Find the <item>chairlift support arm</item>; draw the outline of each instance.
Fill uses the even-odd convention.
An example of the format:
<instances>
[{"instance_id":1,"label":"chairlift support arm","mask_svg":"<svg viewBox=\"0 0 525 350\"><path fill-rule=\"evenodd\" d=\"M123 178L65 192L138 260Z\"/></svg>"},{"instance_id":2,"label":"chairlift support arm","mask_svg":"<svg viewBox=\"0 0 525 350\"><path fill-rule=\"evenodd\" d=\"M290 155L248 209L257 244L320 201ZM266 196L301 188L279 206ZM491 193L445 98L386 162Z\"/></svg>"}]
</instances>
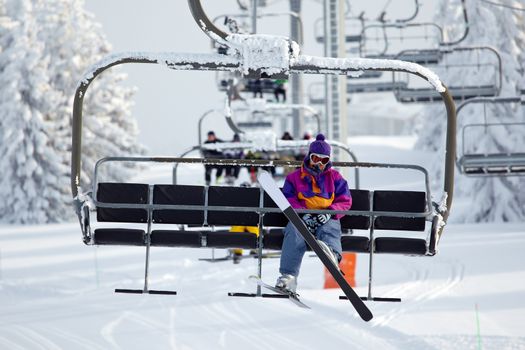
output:
<instances>
[{"instance_id":1,"label":"chairlift support arm","mask_svg":"<svg viewBox=\"0 0 525 350\"><path fill-rule=\"evenodd\" d=\"M298 42L301 46L304 42L304 27L303 22L301 17L298 13L291 11L283 11L285 12L273 13L258 13L256 17L258 18L269 17L275 17L288 15L292 18L294 18L298 21L299 31L299 40ZM242 13L240 14L225 14L217 16L211 22L216 23L220 19L227 17L250 18L253 16L246 14Z\"/></svg>"},{"instance_id":2,"label":"chairlift support arm","mask_svg":"<svg viewBox=\"0 0 525 350\"><path fill-rule=\"evenodd\" d=\"M440 45L443 46L453 46L458 44L464 41L467 37L469 33L470 27L465 0L461 0L463 11L463 16L465 27L465 29L461 37L456 40L448 42L441 42Z\"/></svg>"},{"instance_id":3,"label":"chairlift support arm","mask_svg":"<svg viewBox=\"0 0 525 350\"><path fill-rule=\"evenodd\" d=\"M409 22L414 19L418 15L419 11L419 7L422 6L419 4L419 0L414 0L415 5L415 9L413 14L409 17L404 19L399 19L394 22L399 23L405 23Z\"/></svg>"}]
</instances>

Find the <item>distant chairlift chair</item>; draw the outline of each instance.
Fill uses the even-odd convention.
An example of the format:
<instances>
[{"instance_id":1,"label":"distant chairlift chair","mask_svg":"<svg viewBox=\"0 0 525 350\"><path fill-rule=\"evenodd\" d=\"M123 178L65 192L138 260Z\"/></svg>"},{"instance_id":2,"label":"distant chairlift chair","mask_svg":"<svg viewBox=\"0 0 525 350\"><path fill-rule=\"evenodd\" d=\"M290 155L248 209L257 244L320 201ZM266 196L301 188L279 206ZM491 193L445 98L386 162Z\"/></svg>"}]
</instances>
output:
<instances>
[{"instance_id":1,"label":"distant chairlift chair","mask_svg":"<svg viewBox=\"0 0 525 350\"><path fill-rule=\"evenodd\" d=\"M363 28L363 40L360 46L360 57L382 59L394 59L412 62L424 65L430 65L438 63L442 58L442 53L437 46L443 39L442 28L433 23L384 23L380 24L368 25ZM379 76L381 75L374 76L365 74L355 77L350 76L347 80L347 93L352 94L361 93L389 92L407 88L408 82L393 79L392 73L387 75ZM392 44L391 42L400 40L404 47L407 44L420 48L417 50L407 51L399 53L399 45ZM379 47L370 47L370 41L379 43ZM422 49L428 46L427 42L431 43L432 48ZM398 30L397 34L390 33L391 30ZM372 36L371 32L377 33Z\"/></svg>"},{"instance_id":2,"label":"distant chairlift chair","mask_svg":"<svg viewBox=\"0 0 525 350\"><path fill-rule=\"evenodd\" d=\"M498 96L501 90L502 82L502 61L499 52L494 48L487 46L470 46L466 47L453 47L449 49L441 49L444 53L444 59L438 64L432 68L439 74L450 76L454 84L449 87L452 96L455 101L464 101L476 97L493 97ZM406 82L407 86L393 90L396 98L399 102L406 103L431 103L439 101L439 95L425 87L421 87L411 84L410 77L404 74L393 74L393 82ZM472 82L462 82L465 78L474 80Z\"/></svg>"},{"instance_id":3,"label":"distant chairlift chair","mask_svg":"<svg viewBox=\"0 0 525 350\"><path fill-rule=\"evenodd\" d=\"M525 146L523 143L521 149L504 152L499 150L496 152L477 152L473 153L467 151L466 135L472 131L479 130L490 133L499 129L504 128L503 132L499 133L505 137L509 137L509 132L519 135L524 135L522 140L525 140L525 122L520 122L508 123L503 122L497 123L488 123L487 120L485 105L490 104L520 104L522 108L517 109L523 117L523 106L525 103L525 99L521 97L503 97L499 98L476 98L468 100L458 106L457 112L459 117L461 111L468 105L473 104L484 104L484 109L485 123L473 123L465 124L462 129L462 153L458 155L457 164L459 171L467 176L525 176Z\"/></svg>"}]
</instances>

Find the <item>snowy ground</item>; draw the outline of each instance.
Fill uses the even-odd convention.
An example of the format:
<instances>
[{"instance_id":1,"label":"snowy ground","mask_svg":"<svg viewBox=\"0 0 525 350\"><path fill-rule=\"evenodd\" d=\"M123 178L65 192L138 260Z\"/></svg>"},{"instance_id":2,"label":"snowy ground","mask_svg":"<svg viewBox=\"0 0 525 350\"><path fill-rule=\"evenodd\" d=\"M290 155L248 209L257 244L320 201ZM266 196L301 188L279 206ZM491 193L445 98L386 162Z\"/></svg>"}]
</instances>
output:
<instances>
[{"instance_id":1,"label":"snowy ground","mask_svg":"<svg viewBox=\"0 0 525 350\"><path fill-rule=\"evenodd\" d=\"M132 247L85 247L76 223L56 225L0 227L0 349L272 349L525 349L525 260L521 251L525 244L525 224L448 225L437 257L376 256L374 272L375 282L373 293L377 296L403 298L401 303L367 303L376 317L367 324L357 317L349 302L338 300L339 290L323 290L323 273L321 263L314 257L304 259L299 289L302 299L313 308L306 311L285 300L228 297L226 292L254 292L256 287L247 277L257 272L255 259L245 259L239 266L228 262L210 264L197 259L212 255L209 249L152 249L150 270L150 289L178 290L178 296L132 295L113 294L113 288L142 288L144 249ZM366 160L381 161L383 157L394 156L406 160L408 154L424 162L423 156L391 143L389 148L369 145L366 139L359 139L353 145L358 156L366 153ZM358 255L357 290L360 295L366 295L368 256ZM278 259L266 259L263 266L263 279L272 284L277 276ZM406 188L417 183L409 177L389 177L395 188ZM169 179L171 168L159 167L158 179ZM181 178L188 178L196 169L181 170ZM371 189L373 176L362 180ZM225 251L215 250L217 256Z\"/></svg>"}]
</instances>

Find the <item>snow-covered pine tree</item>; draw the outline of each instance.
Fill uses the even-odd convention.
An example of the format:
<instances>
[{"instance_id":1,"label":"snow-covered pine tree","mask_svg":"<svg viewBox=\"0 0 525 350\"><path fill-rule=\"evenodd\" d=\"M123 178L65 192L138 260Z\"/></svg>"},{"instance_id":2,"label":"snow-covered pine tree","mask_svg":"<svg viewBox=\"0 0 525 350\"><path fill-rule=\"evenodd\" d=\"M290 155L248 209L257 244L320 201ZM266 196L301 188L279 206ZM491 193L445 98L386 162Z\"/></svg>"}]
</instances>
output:
<instances>
[{"instance_id":1,"label":"snow-covered pine tree","mask_svg":"<svg viewBox=\"0 0 525 350\"><path fill-rule=\"evenodd\" d=\"M94 18L85 12L82 0L5 0L0 3L0 123L0 164L3 176L0 180L0 221L10 223L37 223L63 221L73 217L69 187L71 135L71 118L72 102L76 84L86 69L109 52L109 46ZM118 85L125 76L111 72L107 72L94 82L84 101L83 178L83 188L88 188L94 164L101 157L107 155L127 155L140 153L143 149L136 142L137 129L136 122L129 116L133 89ZM129 169L116 166L103 172L104 179L121 179L130 174Z\"/></svg>"},{"instance_id":2,"label":"snow-covered pine tree","mask_svg":"<svg viewBox=\"0 0 525 350\"><path fill-rule=\"evenodd\" d=\"M522 49L525 42L525 20L523 12L495 6L477 1L467 1L470 31L467 38L460 46L471 46L488 45L497 49L502 56L503 66L503 83L500 96L516 96L523 71L523 54ZM456 172L454 204L450 221L461 222L520 221L525 220L525 177L467 177ZM465 141L467 151L473 153L523 152L525 145L524 128L501 127L485 129L476 134L471 134ZM429 150L437 151L433 169L434 179L441 179L444 154L443 144L446 123L444 118L442 106L430 106L422 115L417 147ZM518 105L486 104L487 121L484 117L483 104L472 104L463 109L458 119L458 150L461 150L461 131L464 124L481 123L496 123L523 122L523 116ZM458 0L444 0L439 5L435 18L437 23L443 26L450 40L462 34L463 26L461 7ZM483 71L481 75L466 71L452 71L439 73L444 83L458 85L465 84L474 85L494 72L489 70ZM506 1L508 5L524 8L523 3L518 1ZM465 55L455 60L476 59L474 55Z\"/></svg>"}]
</instances>

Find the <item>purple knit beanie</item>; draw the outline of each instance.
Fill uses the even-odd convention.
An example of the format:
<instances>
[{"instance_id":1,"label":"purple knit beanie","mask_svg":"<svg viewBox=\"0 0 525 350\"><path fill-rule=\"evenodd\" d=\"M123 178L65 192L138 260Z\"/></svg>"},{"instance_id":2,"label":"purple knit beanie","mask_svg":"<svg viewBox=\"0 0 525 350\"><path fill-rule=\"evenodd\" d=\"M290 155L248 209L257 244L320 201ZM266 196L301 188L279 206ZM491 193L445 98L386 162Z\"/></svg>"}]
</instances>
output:
<instances>
[{"instance_id":1,"label":"purple knit beanie","mask_svg":"<svg viewBox=\"0 0 525 350\"><path fill-rule=\"evenodd\" d=\"M331 152L331 146L326 142L325 141L325 136L322 134L318 134L315 141L311 143L309 149L309 153L313 153L330 156Z\"/></svg>"}]
</instances>

